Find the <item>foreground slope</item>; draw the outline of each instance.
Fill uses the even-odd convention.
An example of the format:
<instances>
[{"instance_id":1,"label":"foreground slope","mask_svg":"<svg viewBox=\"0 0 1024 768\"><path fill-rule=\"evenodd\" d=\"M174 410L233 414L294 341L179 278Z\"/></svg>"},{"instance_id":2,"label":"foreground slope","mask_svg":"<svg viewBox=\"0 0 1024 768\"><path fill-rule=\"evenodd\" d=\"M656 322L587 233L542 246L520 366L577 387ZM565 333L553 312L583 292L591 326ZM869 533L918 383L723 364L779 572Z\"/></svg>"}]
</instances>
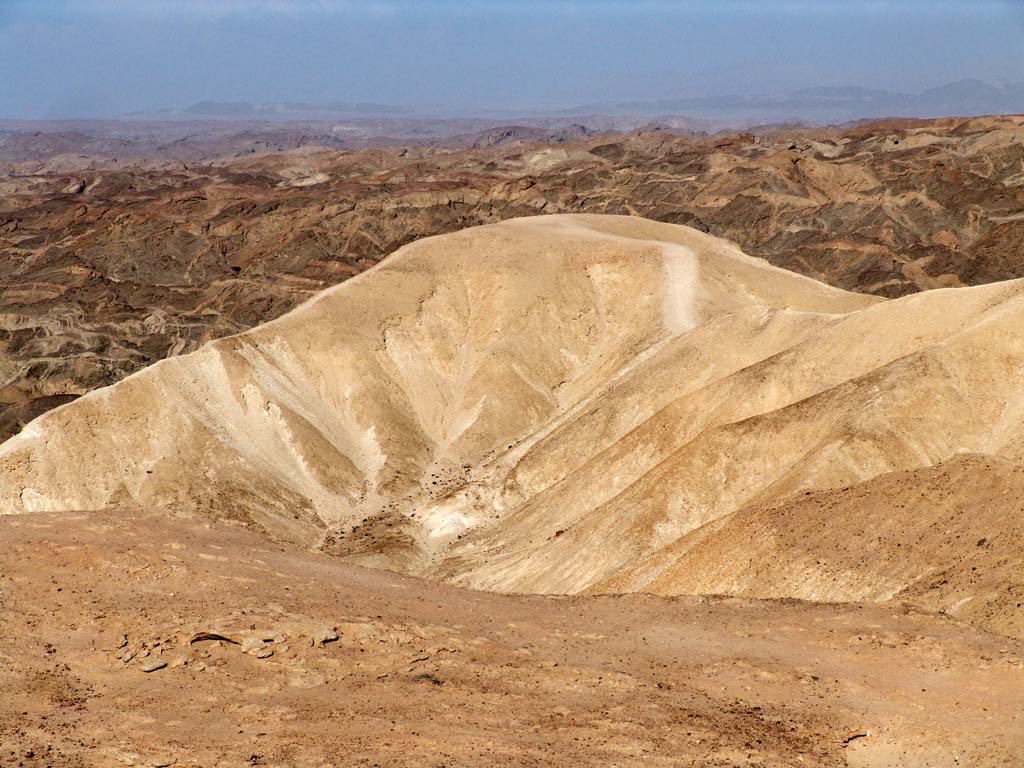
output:
<instances>
[{"instance_id":1,"label":"foreground slope","mask_svg":"<svg viewBox=\"0 0 1024 768\"><path fill-rule=\"evenodd\" d=\"M351 560L495 590L564 593L598 588L703 526L753 504L767 504L806 490L853 485L887 472L926 467L967 452L1024 460L1024 336L1024 282L1014 281L966 289L938 290L890 301L844 292L746 256L732 245L688 228L623 217L555 216L505 222L419 242L273 323L164 363L45 415L0 448L0 510L8 513L96 509L120 505L171 507L251 522L275 537L310 544ZM997 525L1018 526L1020 510L1010 509Z\"/></svg>"},{"instance_id":2,"label":"foreground slope","mask_svg":"<svg viewBox=\"0 0 1024 768\"><path fill-rule=\"evenodd\" d=\"M120 510L87 514L43 514L8 518L0 528L0 686L0 764L16 766L226 766L604 766L1013 766L1024 751L1024 726L1018 698L1024 684L1024 644L900 606L870 607L647 596L554 598L485 594L350 566L325 556L281 548L248 531L193 516Z\"/></svg>"}]
</instances>

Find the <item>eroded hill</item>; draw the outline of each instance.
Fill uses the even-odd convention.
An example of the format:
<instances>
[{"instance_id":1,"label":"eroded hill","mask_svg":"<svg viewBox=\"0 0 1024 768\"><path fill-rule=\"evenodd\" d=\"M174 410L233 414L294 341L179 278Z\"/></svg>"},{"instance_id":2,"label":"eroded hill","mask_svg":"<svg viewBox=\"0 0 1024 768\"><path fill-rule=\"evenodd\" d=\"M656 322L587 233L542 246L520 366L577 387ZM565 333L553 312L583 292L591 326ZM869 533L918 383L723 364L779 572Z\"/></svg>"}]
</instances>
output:
<instances>
[{"instance_id":1,"label":"eroded hill","mask_svg":"<svg viewBox=\"0 0 1024 768\"><path fill-rule=\"evenodd\" d=\"M594 593L643 591L658 594L727 594L763 598L793 597L825 602L903 601L975 623L1004 634L1024 638L1024 563L1019 546L1024 530L1024 466L991 456L966 454L927 468L885 474L852 486L804 492L770 504L752 504L685 535L634 567L590 588Z\"/></svg>"},{"instance_id":2,"label":"eroded hill","mask_svg":"<svg viewBox=\"0 0 1024 768\"><path fill-rule=\"evenodd\" d=\"M1020 554L1013 547L1023 516L1014 462L1023 461L1024 281L931 291L889 301L837 289L772 266L695 229L632 218L582 215L526 218L420 241L274 322L162 363L41 417L0 449L0 511L11 513L99 509L123 505L187 510L248 523L267 533L357 562L499 591L563 593L649 589L668 594L715 591L833 600L887 600L900 593L931 609L947 609L1011 634L1020 633ZM964 517L960 483L977 490L1000 460L1011 467L996 477L991 515ZM870 482L908 485L906 505L890 507ZM835 510L825 490L867 482L854 501ZM811 508L787 535L773 535L793 503ZM730 559L779 571L755 580L724 566ZM885 522L895 530L885 541L857 543ZM926 468L949 460L960 481ZM897 481L873 480L887 472L923 469ZM997 456L971 465L962 453ZM711 547L703 572L689 568ZM946 578L930 592L921 580Z\"/></svg>"}]
</instances>

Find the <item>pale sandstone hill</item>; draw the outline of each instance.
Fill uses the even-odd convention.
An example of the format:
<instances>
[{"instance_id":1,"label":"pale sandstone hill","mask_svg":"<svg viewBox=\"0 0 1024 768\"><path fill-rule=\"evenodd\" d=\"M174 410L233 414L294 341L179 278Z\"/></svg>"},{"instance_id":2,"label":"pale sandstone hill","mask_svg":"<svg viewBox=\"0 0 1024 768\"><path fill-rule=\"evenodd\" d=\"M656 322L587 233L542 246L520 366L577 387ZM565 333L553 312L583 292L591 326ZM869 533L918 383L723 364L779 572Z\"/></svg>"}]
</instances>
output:
<instances>
[{"instance_id":1,"label":"pale sandstone hill","mask_svg":"<svg viewBox=\"0 0 1024 768\"><path fill-rule=\"evenodd\" d=\"M316 545L358 562L415 572L487 589L541 592L580 592L626 572L690 532L751 504L766 504L799 491L850 485L890 471L927 467L966 451L1024 460L1024 281L935 291L891 301L844 292L745 256L735 246L688 228L625 217L557 216L517 220L417 242L365 273L269 324L158 365L43 416L0 449L0 509L6 512L95 509L128 503L195 510L254 522L276 536Z\"/></svg>"},{"instance_id":2,"label":"pale sandstone hill","mask_svg":"<svg viewBox=\"0 0 1024 768\"><path fill-rule=\"evenodd\" d=\"M767 324L768 343L778 349L809 323L799 312L840 311L870 304L874 299L845 293L749 259L733 247L690 229L632 219L593 217L554 217L511 222L417 242L375 269L321 295L289 315L254 331L207 345L197 353L161 363L42 418L2 448L4 511L100 507L120 501L193 505L234 514L251 514L276 532L307 536L323 524L350 524L392 508L403 496L433 493L435 488L540 431L697 325L738 312L756 316L791 307L798 312ZM759 351L728 353L725 371L751 364Z\"/></svg>"},{"instance_id":3,"label":"pale sandstone hill","mask_svg":"<svg viewBox=\"0 0 1024 768\"><path fill-rule=\"evenodd\" d=\"M508 510L499 526L480 527L452 549L458 559L444 572L472 586L533 591L577 591L629 565L644 554L748 503L779 498L803 489L842 486L891 470L930 465L963 451L998 453L1015 461L1022 457L1022 363L1024 359L1024 284L1007 283L989 288L937 292L879 305L854 313L810 320L815 330L803 338L790 336L784 349L761 348L753 329L725 341L730 347L758 347L763 358L739 370L708 374L709 364L698 362L694 371L673 371L666 379L676 388L664 405L616 432L600 426L608 414L631 413L634 404L614 391L589 403L586 416L556 430L523 454L503 457L486 488L502 487L497 503ZM729 355L701 334L704 327L678 341L687 351L716 356ZM663 391L656 375L660 358L632 376L629 384L640 392ZM452 510L469 501L470 492L444 503ZM734 315L729 322L742 328L743 318Z\"/></svg>"}]
</instances>

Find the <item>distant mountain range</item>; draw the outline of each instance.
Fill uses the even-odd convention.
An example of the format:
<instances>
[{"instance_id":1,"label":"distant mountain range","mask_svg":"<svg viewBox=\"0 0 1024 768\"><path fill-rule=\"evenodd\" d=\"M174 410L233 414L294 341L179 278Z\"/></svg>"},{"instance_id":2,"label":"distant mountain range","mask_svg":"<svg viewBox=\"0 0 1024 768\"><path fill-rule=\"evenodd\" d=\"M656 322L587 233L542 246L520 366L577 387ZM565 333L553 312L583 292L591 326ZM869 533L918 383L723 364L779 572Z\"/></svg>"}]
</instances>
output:
<instances>
[{"instance_id":1,"label":"distant mountain range","mask_svg":"<svg viewBox=\"0 0 1024 768\"><path fill-rule=\"evenodd\" d=\"M756 97L729 95L643 101L624 101L587 104L568 110L565 114L619 114L642 115L680 114L698 118L744 122L782 122L795 120L816 123L840 122L867 118L965 116L989 114L1024 113L1024 82L993 84L977 80L965 80L912 94L856 87L820 87L797 90L780 97Z\"/></svg>"},{"instance_id":2,"label":"distant mountain range","mask_svg":"<svg viewBox=\"0 0 1024 768\"><path fill-rule=\"evenodd\" d=\"M288 120L327 120L351 117L405 117L417 114L417 110L408 107L360 102L343 102L317 103L295 102L256 104L248 102L202 101L181 109L166 109L149 112L130 113L127 117L190 119L258 120L263 121Z\"/></svg>"},{"instance_id":3,"label":"distant mountain range","mask_svg":"<svg viewBox=\"0 0 1024 768\"><path fill-rule=\"evenodd\" d=\"M796 90L781 96L718 95L667 99L596 102L563 109L511 111L498 109L458 110L436 107L418 107L339 101L324 103L292 102L256 104L248 102L203 101L187 107L126 115L134 119L177 120L282 121L325 121L351 119L446 119L467 117L507 121L512 118L532 120L586 116L630 117L658 117L679 116L737 127L763 123L793 123L823 124L884 117L929 117L1024 113L1024 82L994 84L976 80L963 80L913 94L859 87L819 87Z\"/></svg>"}]
</instances>

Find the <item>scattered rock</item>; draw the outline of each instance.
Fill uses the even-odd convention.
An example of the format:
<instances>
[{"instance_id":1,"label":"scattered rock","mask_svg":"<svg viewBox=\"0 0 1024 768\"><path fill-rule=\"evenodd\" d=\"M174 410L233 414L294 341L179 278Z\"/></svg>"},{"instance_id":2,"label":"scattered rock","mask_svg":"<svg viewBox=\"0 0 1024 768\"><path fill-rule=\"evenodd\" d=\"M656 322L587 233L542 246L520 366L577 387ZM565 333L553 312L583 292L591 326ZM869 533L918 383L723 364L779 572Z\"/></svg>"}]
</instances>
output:
<instances>
[{"instance_id":1,"label":"scattered rock","mask_svg":"<svg viewBox=\"0 0 1024 768\"><path fill-rule=\"evenodd\" d=\"M140 668L142 672L149 673L168 667L167 662L157 659L144 663Z\"/></svg>"},{"instance_id":2,"label":"scattered rock","mask_svg":"<svg viewBox=\"0 0 1024 768\"><path fill-rule=\"evenodd\" d=\"M421 673L413 677L414 680L423 680L431 683L436 686L440 686L444 684L444 681L438 678L434 675L430 673Z\"/></svg>"}]
</instances>

